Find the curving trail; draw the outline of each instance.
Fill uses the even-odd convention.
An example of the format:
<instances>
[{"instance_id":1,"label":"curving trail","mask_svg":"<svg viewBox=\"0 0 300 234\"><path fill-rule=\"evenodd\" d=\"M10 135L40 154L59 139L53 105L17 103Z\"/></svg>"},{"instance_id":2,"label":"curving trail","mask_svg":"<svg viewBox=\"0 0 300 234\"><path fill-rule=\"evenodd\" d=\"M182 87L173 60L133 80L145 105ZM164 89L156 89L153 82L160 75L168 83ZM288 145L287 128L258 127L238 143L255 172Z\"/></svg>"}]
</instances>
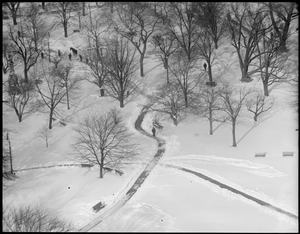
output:
<instances>
[{"instance_id":1,"label":"curving trail","mask_svg":"<svg viewBox=\"0 0 300 234\"><path fill-rule=\"evenodd\" d=\"M125 195L121 198L114 204L111 205L111 207L98 217L91 222L86 225L77 231L84 232L88 231L100 223L106 218L110 216L117 211L136 193L138 189L142 184L148 176L159 160L162 156L165 151L165 140L162 139L158 137L154 137L143 129L141 126L141 124L147 112L147 108L143 108L135 123L135 128L142 134L148 137L154 138L158 143L158 150L151 161L147 164L146 168L143 171L138 177L134 183L129 189Z\"/></svg>"},{"instance_id":2,"label":"curving trail","mask_svg":"<svg viewBox=\"0 0 300 234\"><path fill-rule=\"evenodd\" d=\"M214 179L199 172L188 169L183 167L166 164L162 164L162 166L164 166L176 169L192 174L210 182L218 186L223 189L226 189L232 192L240 195L263 206L273 210L280 213L284 214L292 218L297 219L298 219L298 216L292 213L280 208L273 205L269 203L255 197L225 184Z\"/></svg>"}]
</instances>

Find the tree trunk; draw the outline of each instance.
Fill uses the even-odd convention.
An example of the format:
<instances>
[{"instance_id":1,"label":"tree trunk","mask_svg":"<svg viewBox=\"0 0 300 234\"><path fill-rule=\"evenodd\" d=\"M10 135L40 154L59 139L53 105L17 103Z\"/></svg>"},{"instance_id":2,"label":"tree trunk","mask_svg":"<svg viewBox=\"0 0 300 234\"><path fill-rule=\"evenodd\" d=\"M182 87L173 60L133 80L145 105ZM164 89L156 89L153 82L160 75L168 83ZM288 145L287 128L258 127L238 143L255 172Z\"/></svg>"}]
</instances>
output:
<instances>
[{"instance_id":1,"label":"tree trunk","mask_svg":"<svg viewBox=\"0 0 300 234\"><path fill-rule=\"evenodd\" d=\"M70 109L70 106L69 106L69 93L68 93L68 84L66 83L66 97L67 97L67 108L68 108L68 111ZM66 81L67 82L67 81Z\"/></svg>"},{"instance_id":2,"label":"tree trunk","mask_svg":"<svg viewBox=\"0 0 300 234\"><path fill-rule=\"evenodd\" d=\"M213 111L209 110L209 120L210 130L209 134L212 135L213 135L213 123L212 116L212 112Z\"/></svg>"},{"instance_id":3,"label":"tree trunk","mask_svg":"<svg viewBox=\"0 0 300 234\"><path fill-rule=\"evenodd\" d=\"M46 146L48 149L48 141L46 137Z\"/></svg>"},{"instance_id":4,"label":"tree trunk","mask_svg":"<svg viewBox=\"0 0 300 234\"><path fill-rule=\"evenodd\" d=\"M236 147L237 145L236 141L235 130L236 120L234 119L232 119L232 131L233 141L233 145L231 146Z\"/></svg>"},{"instance_id":5,"label":"tree trunk","mask_svg":"<svg viewBox=\"0 0 300 234\"><path fill-rule=\"evenodd\" d=\"M264 82L263 81L264 94L265 96L269 96L268 84Z\"/></svg>"},{"instance_id":6,"label":"tree trunk","mask_svg":"<svg viewBox=\"0 0 300 234\"><path fill-rule=\"evenodd\" d=\"M248 70L249 64L245 62L244 63L242 69L242 78L240 79L244 80L248 80L249 79Z\"/></svg>"},{"instance_id":7,"label":"tree trunk","mask_svg":"<svg viewBox=\"0 0 300 234\"><path fill-rule=\"evenodd\" d=\"M208 71L209 81L211 84L213 80L212 79L212 72L211 65L209 61L207 61L208 67Z\"/></svg>"},{"instance_id":8,"label":"tree trunk","mask_svg":"<svg viewBox=\"0 0 300 234\"><path fill-rule=\"evenodd\" d=\"M112 14L113 12L113 2L110 2L110 8Z\"/></svg>"},{"instance_id":9,"label":"tree trunk","mask_svg":"<svg viewBox=\"0 0 300 234\"><path fill-rule=\"evenodd\" d=\"M185 107L187 108L188 106L188 97L186 91L184 94Z\"/></svg>"},{"instance_id":10,"label":"tree trunk","mask_svg":"<svg viewBox=\"0 0 300 234\"><path fill-rule=\"evenodd\" d=\"M166 70L167 70L167 84L169 84L169 71L168 66Z\"/></svg>"},{"instance_id":11,"label":"tree trunk","mask_svg":"<svg viewBox=\"0 0 300 234\"><path fill-rule=\"evenodd\" d=\"M49 121L49 129L52 129L52 122L53 112L54 110L52 106L51 106L50 110Z\"/></svg>"},{"instance_id":12,"label":"tree trunk","mask_svg":"<svg viewBox=\"0 0 300 234\"><path fill-rule=\"evenodd\" d=\"M100 162L101 160L100 167L100 178L103 178L103 174L104 160L104 156L102 151L101 154L101 158Z\"/></svg>"},{"instance_id":13,"label":"tree trunk","mask_svg":"<svg viewBox=\"0 0 300 234\"><path fill-rule=\"evenodd\" d=\"M218 49L218 39L216 38L214 38L215 49Z\"/></svg>"},{"instance_id":14,"label":"tree trunk","mask_svg":"<svg viewBox=\"0 0 300 234\"><path fill-rule=\"evenodd\" d=\"M119 100L120 102L120 108L123 108L124 106L124 97L122 95Z\"/></svg>"},{"instance_id":15,"label":"tree trunk","mask_svg":"<svg viewBox=\"0 0 300 234\"><path fill-rule=\"evenodd\" d=\"M19 122L22 122L22 114L19 114L18 117Z\"/></svg>"},{"instance_id":16,"label":"tree trunk","mask_svg":"<svg viewBox=\"0 0 300 234\"><path fill-rule=\"evenodd\" d=\"M45 2L42 2L42 9L45 10Z\"/></svg>"},{"instance_id":17,"label":"tree trunk","mask_svg":"<svg viewBox=\"0 0 300 234\"><path fill-rule=\"evenodd\" d=\"M172 115L170 115L170 116L173 121L173 123L176 127L178 124L177 118L176 118Z\"/></svg>"},{"instance_id":18,"label":"tree trunk","mask_svg":"<svg viewBox=\"0 0 300 234\"><path fill-rule=\"evenodd\" d=\"M85 2L82 2L83 6L82 4L83 8L82 14L84 17L86 13L85 10Z\"/></svg>"},{"instance_id":19,"label":"tree trunk","mask_svg":"<svg viewBox=\"0 0 300 234\"><path fill-rule=\"evenodd\" d=\"M26 83L28 83L28 72L26 66L27 68L26 64L27 65L24 61L24 78Z\"/></svg>"},{"instance_id":20,"label":"tree trunk","mask_svg":"<svg viewBox=\"0 0 300 234\"><path fill-rule=\"evenodd\" d=\"M17 13L16 12L12 12L13 24L16 25L17 25Z\"/></svg>"},{"instance_id":21,"label":"tree trunk","mask_svg":"<svg viewBox=\"0 0 300 234\"><path fill-rule=\"evenodd\" d=\"M143 77L144 77L143 62L144 58L144 54L141 54L140 59L140 76Z\"/></svg>"},{"instance_id":22,"label":"tree trunk","mask_svg":"<svg viewBox=\"0 0 300 234\"><path fill-rule=\"evenodd\" d=\"M64 22L63 26L64 28L64 37L68 37L67 28L67 23Z\"/></svg>"},{"instance_id":23,"label":"tree trunk","mask_svg":"<svg viewBox=\"0 0 300 234\"><path fill-rule=\"evenodd\" d=\"M256 113L254 116L254 121L257 121L258 115Z\"/></svg>"}]
</instances>

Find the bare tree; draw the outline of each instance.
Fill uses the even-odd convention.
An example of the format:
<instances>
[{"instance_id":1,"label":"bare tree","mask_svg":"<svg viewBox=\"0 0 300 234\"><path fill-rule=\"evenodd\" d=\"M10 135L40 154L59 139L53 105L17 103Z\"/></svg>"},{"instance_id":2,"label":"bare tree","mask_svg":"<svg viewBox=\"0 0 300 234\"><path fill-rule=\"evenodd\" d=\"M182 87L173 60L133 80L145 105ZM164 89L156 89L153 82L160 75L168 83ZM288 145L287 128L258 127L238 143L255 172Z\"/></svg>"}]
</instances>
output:
<instances>
[{"instance_id":1,"label":"bare tree","mask_svg":"<svg viewBox=\"0 0 300 234\"><path fill-rule=\"evenodd\" d=\"M223 102L222 109L228 116L231 120L232 126L233 147L237 146L236 140L236 136L235 132L237 119L243 106L245 100L248 95L251 91L244 88L238 88L238 89L231 86L225 84L225 86L223 90L220 94L221 99L222 98Z\"/></svg>"},{"instance_id":2,"label":"bare tree","mask_svg":"<svg viewBox=\"0 0 300 234\"><path fill-rule=\"evenodd\" d=\"M2 178L6 180L10 180L14 178L14 175L12 161L12 157L11 142L9 136L10 129L2 128L2 143L3 141L2 150ZM4 184L3 184L4 186L6 185Z\"/></svg>"},{"instance_id":3,"label":"bare tree","mask_svg":"<svg viewBox=\"0 0 300 234\"><path fill-rule=\"evenodd\" d=\"M278 48L276 40L273 33L267 34L269 33L264 33L264 34L259 42L257 42L257 49L254 53L258 61L252 65L256 67L260 74L260 78L262 81L265 96L269 96L269 87L273 84L277 82L287 81L288 76L288 72L285 68L286 66L286 62L288 59L288 54L281 54L277 53L277 48Z\"/></svg>"},{"instance_id":4,"label":"bare tree","mask_svg":"<svg viewBox=\"0 0 300 234\"><path fill-rule=\"evenodd\" d=\"M55 6L56 12L56 17L60 20L60 24L62 24L64 29L64 36L67 37L68 37L68 33L69 21L73 16L71 15L72 3L73 2L57 2Z\"/></svg>"},{"instance_id":5,"label":"bare tree","mask_svg":"<svg viewBox=\"0 0 300 234\"><path fill-rule=\"evenodd\" d=\"M168 115L172 120L174 125L177 126L179 121L183 116L183 115L185 108L184 97L182 93L181 89L177 83L171 82L169 84L165 84L158 88L157 92L149 97L149 101L148 106L149 104L149 110Z\"/></svg>"},{"instance_id":6,"label":"bare tree","mask_svg":"<svg viewBox=\"0 0 300 234\"><path fill-rule=\"evenodd\" d=\"M172 59L170 65L170 69L171 73L180 87L184 97L185 105L187 108L189 105L189 95L192 94L193 90L196 86L199 79L203 74L204 73L198 74L196 72L196 61L188 60L186 56L182 56L182 54L180 50L173 54Z\"/></svg>"},{"instance_id":7,"label":"bare tree","mask_svg":"<svg viewBox=\"0 0 300 234\"><path fill-rule=\"evenodd\" d=\"M207 73L209 78L209 82L205 83L210 86L215 86L216 84L214 81L213 83L212 67L217 56L216 57L216 53L214 53L215 47L214 49L213 43L214 43L211 37L207 31L203 30L199 33L199 40L197 46L198 44L198 51L201 58L204 58L205 62L206 60L207 68ZM205 71L206 73L206 68Z\"/></svg>"},{"instance_id":8,"label":"bare tree","mask_svg":"<svg viewBox=\"0 0 300 234\"><path fill-rule=\"evenodd\" d=\"M77 79L71 80L68 83L68 87L66 90L66 84L62 74L65 74L65 66L58 66L58 68L45 68L44 66L40 74L36 74L35 80L41 80L42 82L35 82L37 90L39 93L45 106L49 108L49 129L52 129L53 114L54 114L58 104L63 103L66 96L68 92L72 90L77 89L79 80Z\"/></svg>"},{"instance_id":9,"label":"bare tree","mask_svg":"<svg viewBox=\"0 0 300 234\"><path fill-rule=\"evenodd\" d=\"M2 230L5 232L65 232L71 230L71 224L65 221L54 215L54 212L48 209L38 206L27 205L29 206L9 207L5 207L3 211L3 226Z\"/></svg>"},{"instance_id":10,"label":"bare tree","mask_svg":"<svg viewBox=\"0 0 300 234\"><path fill-rule=\"evenodd\" d=\"M55 72L56 75L60 78L62 82L61 84L65 87L66 93L67 108L68 110L70 109L69 94L69 88L70 84L74 86L71 87L74 89L77 82L79 82L78 77L77 79L72 81L71 78L73 71L72 73L73 66L70 64L65 64L67 65L60 64L60 65L56 67Z\"/></svg>"},{"instance_id":11,"label":"bare tree","mask_svg":"<svg viewBox=\"0 0 300 234\"><path fill-rule=\"evenodd\" d=\"M168 60L171 55L175 52L177 48L175 42L175 38L166 33L158 33L152 37L151 43L153 44L154 48L154 53L162 62L164 66L164 67L167 71L167 83L169 83L169 64Z\"/></svg>"},{"instance_id":12,"label":"bare tree","mask_svg":"<svg viewBox=\"0 0 300 234\"><path fill-rule=\"evenodd\" d=\"M195 10L195 14L197 14L197 18L200 25L207 32L209 36L213 41L215 46L213 47L216 49L218 48L218 44L220 40L220 39L224 37L227 30L228 24L225 17L226 4L223 2L193 2L193 7Z\"/></svg>"},{"instance_id":13,"label":"bare tree","mask_svg":"<svg viewBox=\"0 0 300 234\"><path fill-rule=\"evenodd\" d=\"M269 97L268 99L260 92L256 91L258 92L255 92L255 96L253 98L249 99L246 100L246 106L248 111L254 114L254 121L256 121L258 120L258 116L265 112L269 111L272 107L274 102L274 99Z\"/></svg>"},{"instance_id":14,"label":"bare tree","mask_svg":"<svg viewBox=\"0 0 300 234\"><path fill-rule=\"evenodd\" d=\"M21 2L4 2L7 7L8 7L11 12L13 20L13 24L16 25L17 25L17 13L19 9L20 3Z\"/></svg>"},{"instance_id":15,"label":"bare tree","mask_svg":"<svg viewBox=\"0 0 300 234\"><path fill-rule=\"evenodd\" d=\"M135 144L131 142L131 135L122 121L120 114L114 109L103 115L95 114L85 117L78 125L75 129L78 136L74 148L77 155L82 159L90 163L98 164L100 168L100 178L103 178L103 171L106 167L111 168L115 168L122 163L123 160L133 157L136 153L136 148Z\"/></svg>"},{"instance_id":16,"label":"bare tree","mask_svg":"<svg viewBox=\"0 0 300 234\"><path fill-rule=\"evenodd\" d=\"M196 97L196 98L191 105L191 111L196 115L208 119L209 123L209 134L213 136L213 122L218 121L216 122L220 122L224 121L224 120L220 114L222 110L222 106L220 94L222 92L222 88L220 87L213 87L202 84L200 84L200 88L199 93Z\"/></svg>"},{"instance_id":17,"label":"bare tree","mask_svg":"<svg viewBox=\"0 0 300 234\"><path fill-rule=\"evenodd\" d=\"M89 51L92 50L96 52L97 53L97 57L100 58L101 56L100 54L102 49L104 45L104 40L102 40L103 36L108 30L108 22L107 18L99 14L95 15L92 16L91 12L90 10L89 16L84 19L83 25L87 32L86 35L89 47Z\"/></svg>"},{"instance_id":18,"label":"bare tree","mask_svg":"<svg viewBox=\"0 0 300 234\"><path fill-rule=\"evenodd\" d=\"M14 50L11 41L5 33L2 38L2 69L4 74L6 74L9 70L14 70L14 69L10 67L13 66L14 68L15 64L13 62L13 52ZM10 72L14 73L12 71Z\"/></svg>"},{"instance_id":19,"label":"bare tree","mask_svg":"<svg viewBox=\"0 0 300 234\"><path fill-rule=\"evenodd\" d=\"M11 74L5 86L5 93L7 97L6 100L6 104L13 109L18 117L19 122L22 122L22 119L23 115L30 113L34 110L35 110L35 107L33 102L33 98L35 95L34 85L34 81L30 80L26 83L24 79L15 74Z\"/></svg>"},{"instance_id":20,"label":"bare tree","mask_svg":"<svg viewBox=\"0 0 300 234\"><path fill-rule=\"evenodd\" d=\"M36 135L38 136L36 137L38 137L45 141L47 149L48 147L49 138L51 137L51 133L48 127L46 125L41 128L39 130Z\"/></svg>"},{"instance_id":21,"label":"bare tree","mask_svg":"<svg viewBox=\"0 0 300 234\"><path fill-rule=\"evenodd\" d=\"M235 48L237 52L242 76L241 80L247 82L251 81L248 72L249 66L252 62L258 55L253 54L257 47L257 42L259 41L262 34L266 29L264 26L263 22L267 16L267 14L263 6L257 6L257 3L233 3L232 7L233 17L228 13L227 18L228 16L229 27L231 35L232 40L232 44Z\"/></svg>"},{"instance_id":22,"label":"bare tree","mask_svg":"<svg viewBox=\"0 0 300 234\"><path fill-rule=\"evenodd\" d=\"M45 22L38 13L39 12L39 8L33 3L32 2L28 10L26 11L24 21L26 21L26 30L30 35L34 43L35 50L38 51L38 47L42 47L42 42L46 36L50 28L48 28Z\"/></svg>"},{"instance_id":23,"label":"bare tree","mask_svg":"<svg viewBox=\"0 0 300 234\"><path fill-rule=\"evenodd\" d=\"M109 42L107 42L107 61L106 65L109 72L106 80L105 78L105 90L107 91L108 95L114 98L120 102L120 107L123 108L124 106L124 101L137 89L137 84L134 80L134 74L137 69L136 63L134 58L136 50L132 50L129 46L128 41L122 37L117 36Z\"/></svg>"},{"instance_id":24,"label":"bare tree","mask_svg":"<svg viewBox=\"0 0 300 234\"><path fill-rule=\"evenodd\" d=\"M103 87L106 80L109 74L109 71L107 66L106 65L106 56L100 52L99 57L98 57L97 53L93 50L92 52L91 50L88 56L90 62L88 64L89 67L92 72L93 78L87 77L86 80L98 86L100 91L100 96L104 96L104 91Z\"/></svg>"},{"instance_id":25,"label":"bare tree","mask_svg":"<svg viewBox=\"0 0 300 234\"><path fill-rule=\"evenodd\" d=\"M143 77L144 73L143 62L146 54L147 48L147 44L148 40L155 30L156 26L160 19L157 17L155 17L155 13L151 6L151 4L147 2L132 2L125 4L119 4L117 11L118 18L123 27L119 27L119 24L115 24L114 27L117 33L128 39L136 48L140 55L140 76Z\"/></svg>"},{"instance_id":26,"label":"bare tree","mask_svg":"<svg viewBox=\"0 0 300 234\"><path fill-rule=\"evenodd\" d=\"M21 24L20 29L16 31L10 24L9 26L9 30L8 35L12 42L13 48L13 52L17 54L22 60L23 61L24 77L26 83L28 83L28 73L30 68L36 63L41 51L41 50L36 51L35 47L34 40L30 35L28 31L29 30L28 25L24 24L24 28L21 22Z\"/></svg>"},{"instance_id":27,"label":"bare tree","mask_svg":"<svg viewBox=\"0 0 300 234\"><path fill-rule=\"evenodd\" d=\"M199 28L195 12L192 9L192 2L171 2L169 6L165 6L161 14L159 15L164 15L165 19L165 23L169 33L174 37L189 61L195 60L197 56L197 44L199 37L198 32Z\"/></svg>"},{"instance_id":28,"label":"bare tree","mask_svg":"<svg viewBox=\"0 0 300 234\"><path fill-rule=\"evenodd\" d=\"M289 36L289 31L290 25L292 20L296 19L299 13L295 12L296 2L269 2L268 4L270 17L276 37L279 39L279 44L278 51L281 52L286 52L287 50L286 46L286 42Z\"/></svg>"}]
</instances>

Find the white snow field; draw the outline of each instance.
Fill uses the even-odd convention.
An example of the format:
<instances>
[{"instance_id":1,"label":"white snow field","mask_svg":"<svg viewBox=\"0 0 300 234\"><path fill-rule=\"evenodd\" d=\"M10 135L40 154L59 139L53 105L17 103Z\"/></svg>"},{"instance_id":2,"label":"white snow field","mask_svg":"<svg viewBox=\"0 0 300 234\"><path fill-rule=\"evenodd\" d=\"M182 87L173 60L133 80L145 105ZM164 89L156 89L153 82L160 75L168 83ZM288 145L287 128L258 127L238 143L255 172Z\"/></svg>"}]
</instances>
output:
<instances>
[{"instance_id":1,"label":"white snow field","mask_svg":"<svg viewBox=\"0 0 300 234\"><path fill-rule=\"evenodd\" d=\"M48 123L48 113L35 113L24 117L23 121L19 124L16 114L3 103L3 127L10 129L13 157L13 163L17 178L13 181L7 182L7 186L3 191L3 205L15 206L29 204L39 204L52 209L63 219L70 221L76 231L98 218L101 222L87 231L96 232L298 232L298 199L299 195L298 166L298 114L291 105L291 86L282 84L273 86L270 95L276 99L272 110L261 115L258 122L254 123L252 115L245 108L238 120L236 132L237 147L232 147L231 122L215 123L213 136L208 133L209 124L207 120L189 116L174 127L170 119L160 119L164 129L157 131L157 135L166 141L166 151L139 189L126 204L102 219L102 215L122 199L128 190L157 152L157 142L153 139L143 135L133 127L145 101L143 94L138 94L121 109L118 102L109 97L99 97L99 88L83 80L79 98L74 101L69 111L64 104L59 107L69 118L65 127L54 123L48 149L42 140L35 136L39 128ZM73 129L81 118L90 113L104 113L115 107L120 110L128 127L134 135L134 142L139 145L139 153L134 160L126 162L120 169L125 173L121 176L110 171L100 180L98 167L86 168L68 164L78 164L82 163L72 155L75 133ZM154 91L156 86L165 80L165 70L153 56L148 56L145 61L145 74L141 89L144 93L149 94ZM51 47L67 52L71 46L80 48L85 42L83 33L72 33L74 25L69 28L70 36L64 39L62 27L57 27L51 35ZM230 79L233 85L263 88L261 83L255 75L253 81L246 84L239 81L241 75L236 55L227 55L222 60L227 63L226 71L222 74L224 79ZM201 173L211 178L297 216L296 218L277 211L267 206L263 206L245 197L230 191L195 175L179 169L180 167ZM153 113L147 113L141 127L151 134ZM298 37L293 37L288 41L289 51L298 57ZM87 76L86 64L75 61L77 72ZM96 214L92 207L101 201L107 205ZM255 157L255 153L265 152L265 157ZM283 152L294 152L294 156L283 156Z\"/></svg>"}]
</instances>

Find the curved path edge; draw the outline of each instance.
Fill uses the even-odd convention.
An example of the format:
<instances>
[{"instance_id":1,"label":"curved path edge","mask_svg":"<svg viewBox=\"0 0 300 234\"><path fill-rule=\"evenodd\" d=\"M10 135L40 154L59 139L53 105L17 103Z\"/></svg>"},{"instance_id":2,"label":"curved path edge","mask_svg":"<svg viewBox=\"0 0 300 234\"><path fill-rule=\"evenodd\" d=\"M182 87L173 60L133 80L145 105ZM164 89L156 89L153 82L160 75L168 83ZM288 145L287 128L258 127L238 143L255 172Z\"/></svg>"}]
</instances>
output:
<instances>
[{"instance_id":1,"label":"curved path edge","mask_svg":"<svg viewBox=\"0 0 300 234\"><path fill-rule=\"evenodd\" d=\"M166 164L162 164L160 165L166 166L172 168L178 169L185 172L195 175L216 185L217 185L223 189L226 189L232 192L240 195L261 205L288 216L295 219L298 219L298 216L290 212L284 210L269 203L257 198L253 197L253 196L243 192L225 184L218 181L199 172L195 171L183 167L172 165Z\"/></svg>"},{"instance_id":2,"label":"curved path edge","mask_svg":"<svg viewBox=\"0 0 300 234\"><path fill-rule=\"evenodd\" d=\"M147 108L145 106L141 111L136 121L135 122L135 129L139 131L142 134L148 137L150 137L156 140L158 144L158 149L152 160L148 163L146 167L143 171L137 178L133 184L129 189L124 196L120 198L117 202L111 205L111 207L98 217L81 228L77 231L84 232L88 231L100 223L106 218L110 216L120 209L137 191L142 184L148 176L159 160L162 156L165 151L165 140L158 137L154 137L143 129L141 125L145 116L147 112Z\"/></svg>"}]
</instances>

